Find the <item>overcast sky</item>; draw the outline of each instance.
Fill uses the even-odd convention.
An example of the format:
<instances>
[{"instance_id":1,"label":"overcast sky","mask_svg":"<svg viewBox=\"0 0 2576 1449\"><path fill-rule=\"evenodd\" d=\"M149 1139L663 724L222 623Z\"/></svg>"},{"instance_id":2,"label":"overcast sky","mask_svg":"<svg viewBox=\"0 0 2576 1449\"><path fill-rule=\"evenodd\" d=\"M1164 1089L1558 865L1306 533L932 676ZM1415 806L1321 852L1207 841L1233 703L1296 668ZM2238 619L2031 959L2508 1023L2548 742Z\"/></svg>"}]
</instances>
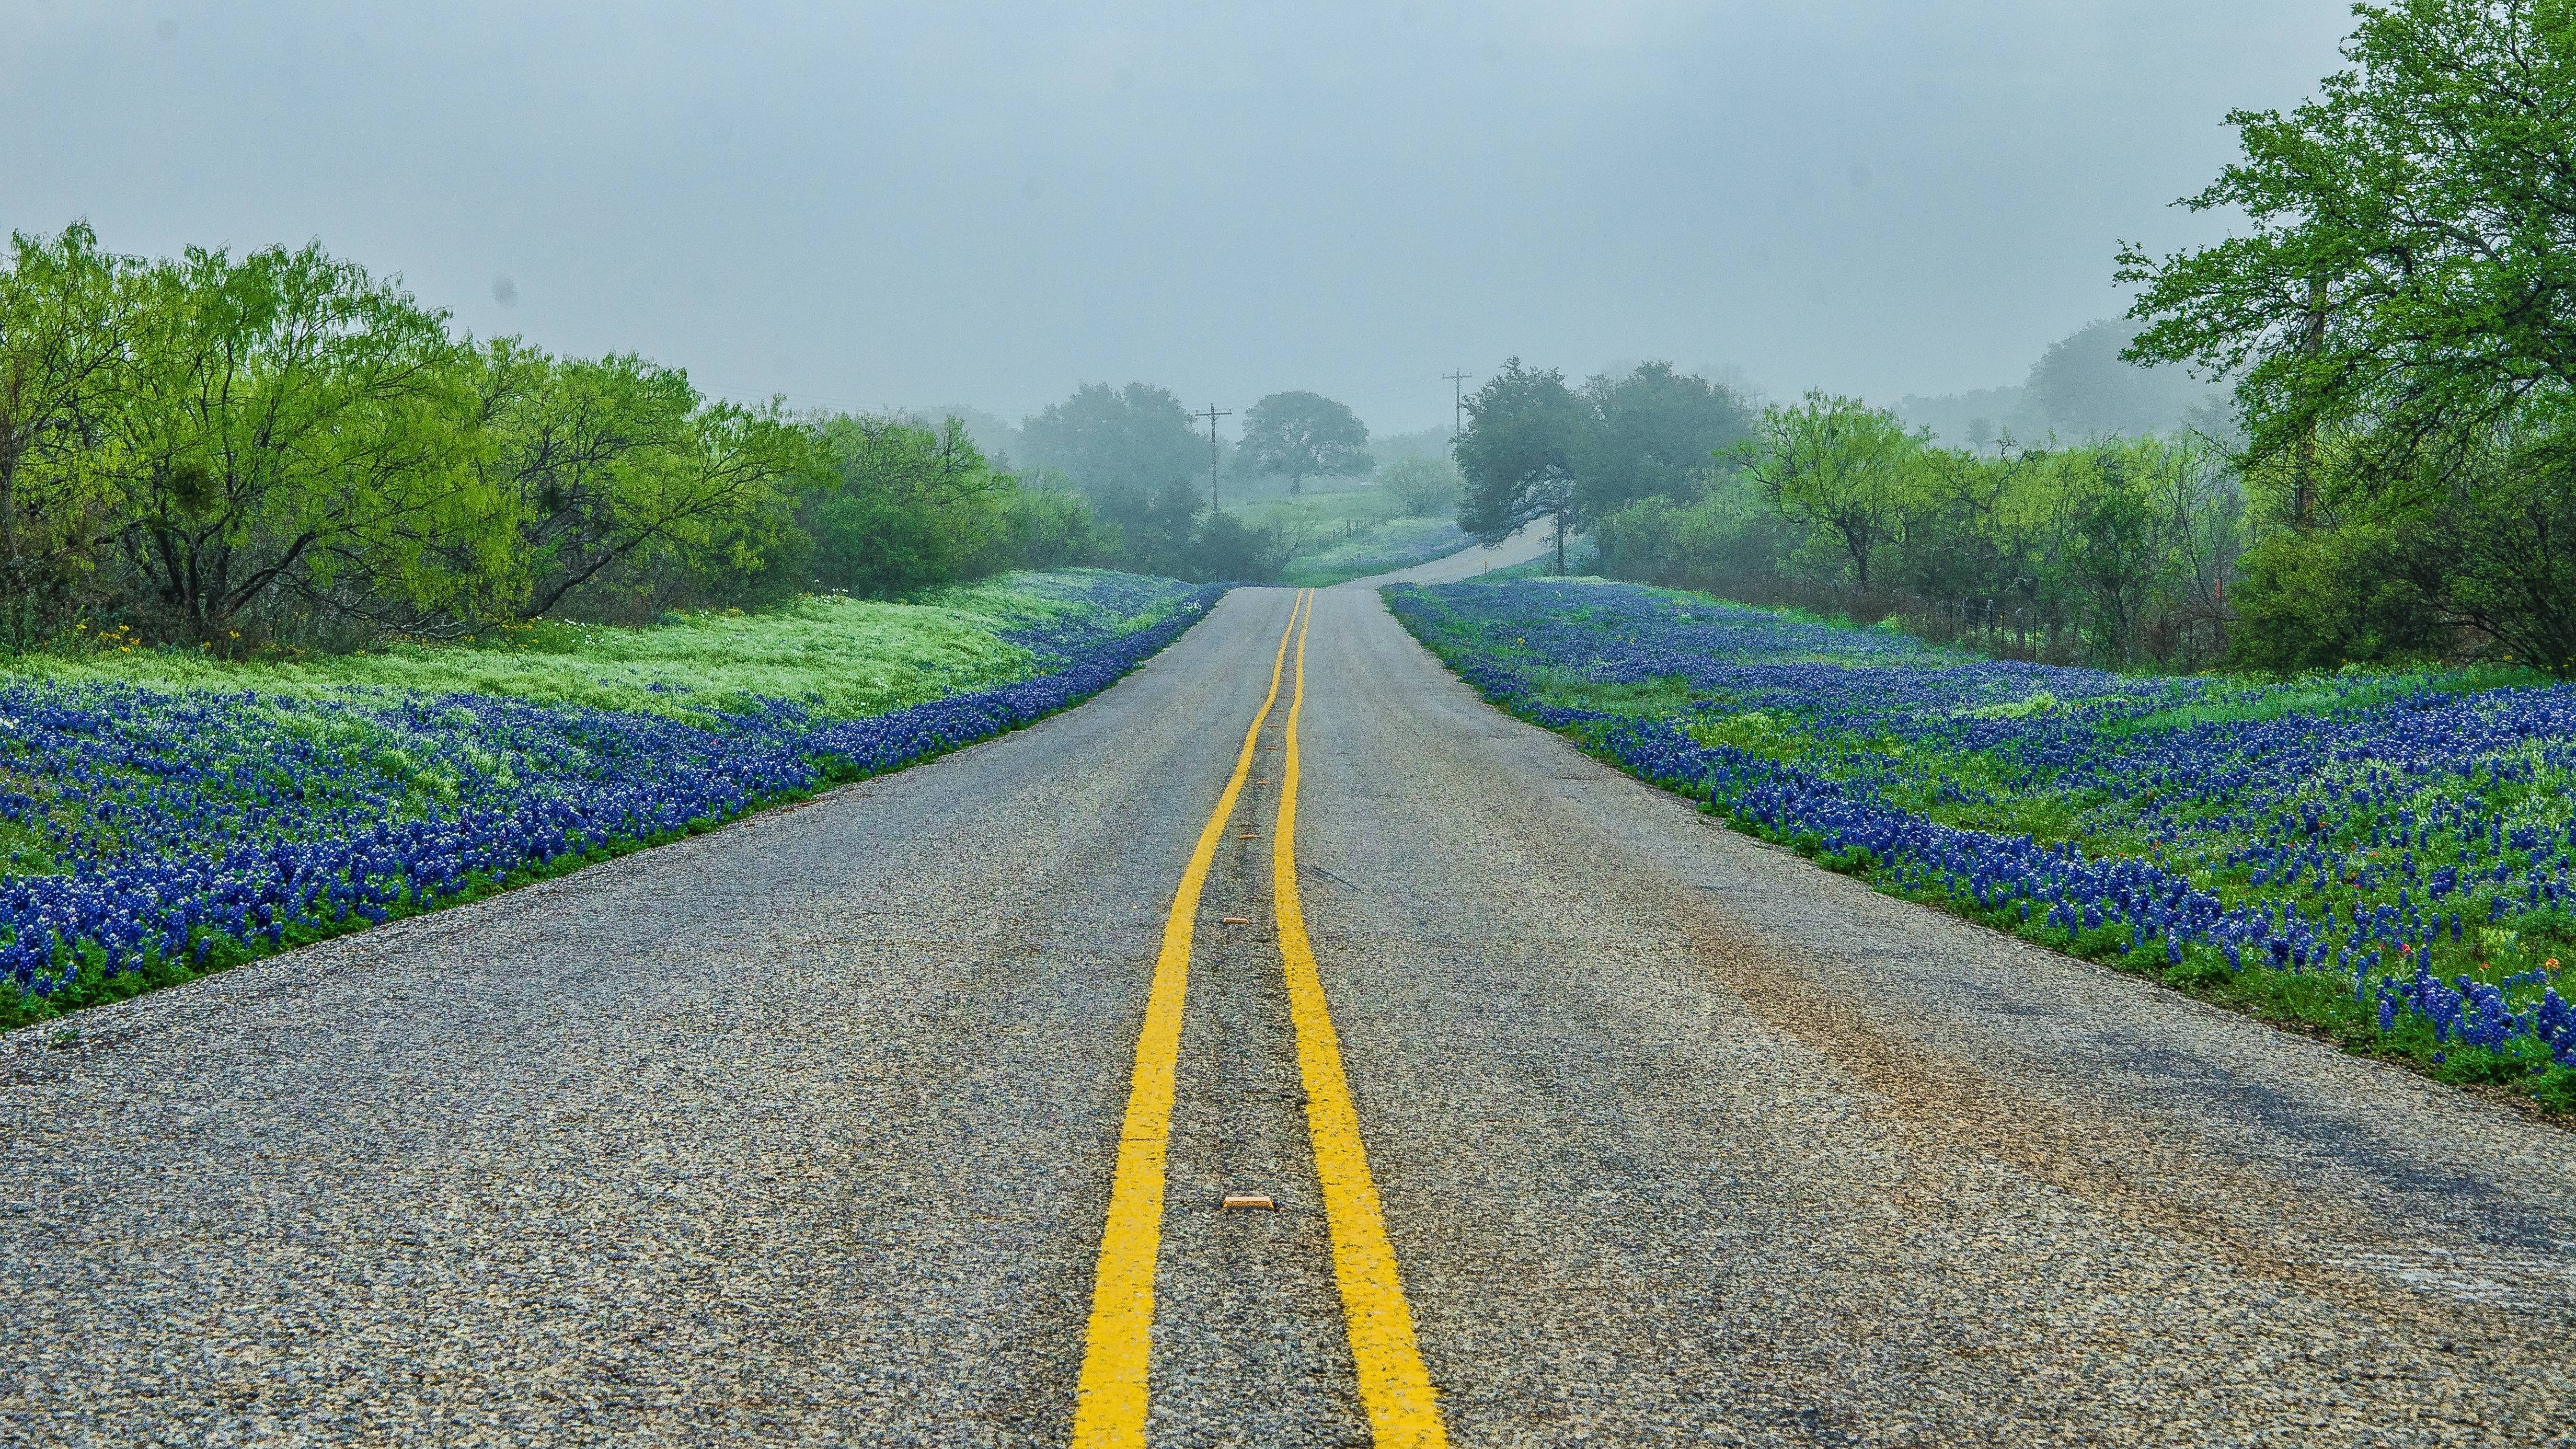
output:
<instances>
[{"instance_id":1,"label":"overcast sky","mask_svg":"<svg viewBox=\"0 0 2576 1449\"><path fill-rule=\"evenodd\" d=\"M485 334L512 332L572 353L637 349L728 395L864 408L970 402L1016 419L1088 380L1159 382L1198 407L1306 387L1343 398L1382 432L1448 421L1451 368L1487 373L1508 353L1577 374L1641 357L1730 369L1777 396L1817 385L1879 399L2018 381L2045 344L2126 304L2109 279L2118 239L2169 247L2216 236L2224 223L2167 207L2233 155L2229 107L2286 107L2313 93L2350 21L2341 0L1908 0L1904 3L1233 4L609 5L169 5L0 0L0 227L47 232L85 215L117 251L322 240Z\"/></svg>"}]
</instances>

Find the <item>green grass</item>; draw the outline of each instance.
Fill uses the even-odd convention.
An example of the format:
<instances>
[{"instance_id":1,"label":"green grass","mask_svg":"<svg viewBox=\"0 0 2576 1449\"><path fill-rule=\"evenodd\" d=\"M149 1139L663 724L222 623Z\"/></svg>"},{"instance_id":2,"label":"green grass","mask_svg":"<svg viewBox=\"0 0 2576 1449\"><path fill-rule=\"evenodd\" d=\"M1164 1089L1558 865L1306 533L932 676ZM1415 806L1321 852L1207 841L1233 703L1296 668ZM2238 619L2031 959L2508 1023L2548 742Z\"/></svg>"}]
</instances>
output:
<instances>
[{"instance_id":1,"label":"green grass","mask_svg":"<svg viewBox=\"0 0 2576 1449\"><path fill-rule=\"evenodd\" d=\"M1449 514L1425 518L1404 516L1400 501L1373 486L1289 496L1267 496L1227 504L1250 527L1260 530L1281 519L1301 519L1308 536L1307 545L1282 572L1281 583L1301 587L1320 587L1428 561L1465 546Z\"/></svg>"},{"instance_id":2,"label":"green grass","mask_svg":"<svg viewBox=\"0 0 2576 1449\"><path fill-rule=\"evenodd\" d=\"M2538 878L2554 850L2563 884L2570 789L2562 731L2469 750L2421 766L2394 746L2413 725L2371 712L2399 701L2550 684L2518 667L2359 671L2272 680L2219 676L2187 684L2141 672L2068 671L2045 690L2011 666L1930 644L1887 653L1889 629L1632 585L1496 590L1478 584L1395 593L1399 617L1453 669L1472 674L1498 704L1529 716L1564 708L1666 724L1706 747L1726 747L1812 777L1887 811L2000 838L2076 844L2084 858L2145 860L2230 910L2282 911L2319 925L2309 942L2337 954L2284 971L2209 938L2132 946L2133 917L2082 927L2048 913L2044 895L1992 901L1932 855L1883 862L1861 844L1835 850L1798 814L1739 808L1746 797L1654 773L1670 755L1629 755L1598 717L1559 725L1588 750L1698 800L1711 815L1889 892L2422 1070L2447 1083L2500 1086L2554 1114L2576 1114L2576 1066L2551 1064L2549 1043L2524 1034L2493 1050L2438 1035L2431 1018L2409 1008L2383 1030L2373 982L2406 982L2420 960L2447 984L2470 978L2510 993L2519 1012L2537 1010L2544 979L2576 955L2576 910L2540 903ZM2458 871L2451 930L2400 943L2380 926L2361 942L2360 915L2413 892L2444 870ZM2293 771L2264 772L2270 748L2320 751ZM2401 819L2415 830L2411 842L2383 841L2382 828ZM2538 832L2539 843L2502 844L2504 827ZM2251 754L2236 730L2273 744ZM2376 779L2368 803L2352 787Z\"/></svg>"},{"instance_id":3,"label":"green grass","mask_svg":"<svg viewBox=\"0 0 2576 1449\"><path fill-rule=\"evenodd\" d=\"M1327 547L1297 560L1283 575L1283 582L1305 587L1320 587L1370 575L1389 572L1436 559L1470 546L1472 542L1458 532L1452 519L1444 518L1399 518L1379 523L1345 538L1332 540Z\"/></svg>"},{"instance_id":4,"label":"green grass","mask_svg":"<svg viewBox=\"0 0 2576 1449\"><path fill-rule=\"evenodd\" d=\"M130 647L123 632L50 654L0 658L0 695L102 701L100 735L29 746L0 707L0 790L35 808L0 824L0 880L64 874L79 860L149 848L188 861L243 843L343 841L376 825L474 810L491 822L615 757L648 795L663 773L634 747L705 763L699 815L634 836L587 834L571 854L445 880L427 897L415 878L363 911L296 895L278 935L190 926L198 951L110 972L109 948L94 935L55 948L60 978L38 993L0 979L0 1030L182 981L388 919L451 905L690 834L890 765L817 748L804 770L765 774L753 789L722 751L695 751L676 730L580 715L539 749L470 700L392 711L379 706L460 692L516 697L544 707L651 713L716 728L761 731L792 748L818 721L791 715L718 726L707 716L778 698L806 702L823 720L861 717L1029 677L1159 623L1187 624L1202 590L1176 581L1088 570L1007 576L892 603L821 597L754 613L710 610L635 629L543 622L452 645L411 644L329 658L227 661L198 652ZM946 732L909 742L895 768L967 742ZM194 820L201 825L138 840L135 827ZM177 794L163 799L163 764L187 766ZM153 908L145 893L110 898L116 912ZM133 700L122 684L168 692ZM27 689L31 678L72 687Z\"/></svg>"},{"instance_id":5,"label":"green grass","mask_svg":"<svg viewBox=\"0 0 2576 1449\"><path fill-rule=\"evenodd\" d=\"M652 712L682 718L743 708L759 697L794 700L836 718L862 717L1025 677L1037 663L1027 650L999 638L996 631L1081 607L1071 596L1088 571L1020 574L935 591L904 603L819 596L757 613L727 610L680 614L647 628L621 628L547 620L493 630L467 643L408 643L324 658L229 661L198 651L110 646L87 652L0 657L0 674L38 675L69 681L107 680L178 689L247 690L306 699L364 689L493 694L560 706Z\"/></svg>"},{"instance_id":6,"label":"green grass","mask_svg":"<svg viewBox=\"0 0 2576 1449\"><path fill-rule=\"evenodd\" d=\"M1373 523L1402 513L1402 505L1395 497L1374 486L1352 486L1319 491L1310 486L1310 491L1301 495L1276 494L1249 498L1226 498L1223 506L1257 528L1281 512L1301 512L1338 530L1344 522Z\"/></svg>"},{"instance_id":7,"label":"green grass","mask_svg":"<svg viewBox=\"0 0 2576 1449\"><path fill-rule=\"evenodd\" d=\"M2480 666L2383 671L2350 667L2337 674L2312 674L2286 680L2228 678L2215 698L2103 726L2105 734L2184 728L2203 723L2252 723L2270 720L2295 712L2323 716L2369 708L2430 691L2464 692L2509 687L2543 686L2553 682L2537 671L2511 666Z\"/></svg>"}]
</instances>

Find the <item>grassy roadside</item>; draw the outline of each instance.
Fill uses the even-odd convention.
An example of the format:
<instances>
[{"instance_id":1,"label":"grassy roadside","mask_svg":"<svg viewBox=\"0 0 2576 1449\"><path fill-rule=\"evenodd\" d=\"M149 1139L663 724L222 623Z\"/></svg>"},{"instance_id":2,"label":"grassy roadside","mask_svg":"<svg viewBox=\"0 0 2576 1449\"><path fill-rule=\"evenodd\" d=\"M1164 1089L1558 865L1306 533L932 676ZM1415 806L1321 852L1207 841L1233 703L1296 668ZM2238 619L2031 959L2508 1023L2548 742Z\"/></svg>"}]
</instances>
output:
<instances>
[{"instance_id":1,"label":"grassy roadside","mask_svg":"<svg viewBox=\"0 0 2576 1449\"><path fill-rule=\"evenodd\" d=\"M1399 618L1487 698L1750 833L1901 896L2467 1086L2492 1087L2553 1114L2576 1112L2576 1010L2557 990L2576 948L2576 690L2488 672L2326 676L2281 683L2123 675L1957 656L1888 629L1855 629L1688 594L1594 581L1523 580L1388 591Z\"/></svg>"},{"instance_id":2,"label":"grassy roadside","mask_svg":"<svg viewBox=\"0 0 2576 1449\"><path fill-rule=\"evenodd\" d=\"M142 649L109 640L80 652L0 656L0 678L137 685L168 690L247 690L274 697L319 700L376 690L429 694L474 693L573 709L632 710L685 718L737 712L764 700L794 700L830 718L856 718L1026 676L1039 666L1036 653L1004 636L1018 630L1089 618L1101 609L1084 590L1132 578L1103 570L1014 575L938 590L901 602L813 596L763 611L722 610L674 615L652 628L621 628L548 620L499 628L455 644L403 642L343 656L230 660L181 649ZM1153 618L1149 603L1121 620L1138 627Z\"/></svg>"},{"instance_id":3,"label":"grassy roadside","mask_svg":"<svg viewBox=\"0 0 2576 1449\"><path fill-rule=\"evenodd\" d=\"M1088 571L1007 578L898 605L827 599L754 615L702 615L639 631L545 627L466 645L287 663L233 663L109 647L87 656L28 661L0 675L0 1028L37 1021L413 913L469 900L692 833L845 781L914 763L1069 707L1107 686L1197 621L1221 589Z\"/></svg>"}]
</instances>

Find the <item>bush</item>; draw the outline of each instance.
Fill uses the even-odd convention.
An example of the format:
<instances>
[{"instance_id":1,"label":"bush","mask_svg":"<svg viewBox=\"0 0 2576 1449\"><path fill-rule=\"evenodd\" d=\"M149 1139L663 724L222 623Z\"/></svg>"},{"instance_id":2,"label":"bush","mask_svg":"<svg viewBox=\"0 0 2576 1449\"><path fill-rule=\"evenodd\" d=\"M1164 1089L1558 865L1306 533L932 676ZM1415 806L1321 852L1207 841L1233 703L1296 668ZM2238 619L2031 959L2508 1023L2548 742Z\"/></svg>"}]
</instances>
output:
<instances>
[{"instance_id":1,"label":"bush","mask_svg":"<svg viewBox=\"0 0 2576 1449\"><path fill-rule=\"evenodd\" d=\"M1463 484L1456 464L1447 458L1411 454L1384 465L1378 472L1377 483L1402 504L1407 516L1430 517L1455 511Z\"/></svg>"},{"instance_id":2,"label":"bush","mask_svg":"<svg viewBox=\"0 0 2576 1449\"><path fill-rule=\"evenodd\" d=\"M2387 528L2358 525L2317 530L2281 529L2260 541L2243 557L2243 579L2233 601L2237 616L2231 638L2231 659L2240 665L2281 673L2337 668L2347 663L2385 663L2430 659L2446 653L2452 637L2435 604L2411 582L2406 542Z\"/></svg>"}]
</instances>

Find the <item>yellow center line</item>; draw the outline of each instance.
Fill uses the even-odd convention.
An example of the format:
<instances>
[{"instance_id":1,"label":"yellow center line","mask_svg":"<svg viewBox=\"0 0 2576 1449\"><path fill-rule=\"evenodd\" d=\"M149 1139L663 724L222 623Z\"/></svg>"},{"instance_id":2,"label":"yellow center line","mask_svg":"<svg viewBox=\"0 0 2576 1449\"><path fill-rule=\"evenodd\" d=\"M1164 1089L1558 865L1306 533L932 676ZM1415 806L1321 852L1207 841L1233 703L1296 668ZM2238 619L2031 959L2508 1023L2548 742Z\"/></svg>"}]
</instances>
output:
<instances>
[{"instance_id":1,"label":"yellow center line","mask_svg":"<svg viewBox=\"0 0 2576 1449\"><path fill-rule=\"evenodd\" d=\"M1359 1390L1378 1449L1427 1449L1447 1443L1435 1393L1419 1352L1413 1323L1363 1145L1331 1018L1302 915L1294 858L1294 825L1300 765L1298 731L1305 684L1305 624L1297 630L1294 684L1286 726L1283 773L1273 849L1274 907L1307 1106L1310 1139L1320 1181ZM1312 590L1305 595L1307 624L1311 622Z\"/></svg>"},{"instance_id":2,"label":"yellow center line","mask_svg":"<svg viewBox=\"0 0 2576 1449\"><path fill-rule=\"evenodd\" d=\"M1195 913L1225 827L1249 774L1260 730L1277 701L1289 639L1298 629L1294 606L1273 664L1268 694L1247 732L1230 778L1197 841L1172 901L1138 1044L1100 1253L1071 1441L1078 1449L1145 1444L1156 1263L1166 1186L1166 1160Z\"/></svg>"}]
</instances>

